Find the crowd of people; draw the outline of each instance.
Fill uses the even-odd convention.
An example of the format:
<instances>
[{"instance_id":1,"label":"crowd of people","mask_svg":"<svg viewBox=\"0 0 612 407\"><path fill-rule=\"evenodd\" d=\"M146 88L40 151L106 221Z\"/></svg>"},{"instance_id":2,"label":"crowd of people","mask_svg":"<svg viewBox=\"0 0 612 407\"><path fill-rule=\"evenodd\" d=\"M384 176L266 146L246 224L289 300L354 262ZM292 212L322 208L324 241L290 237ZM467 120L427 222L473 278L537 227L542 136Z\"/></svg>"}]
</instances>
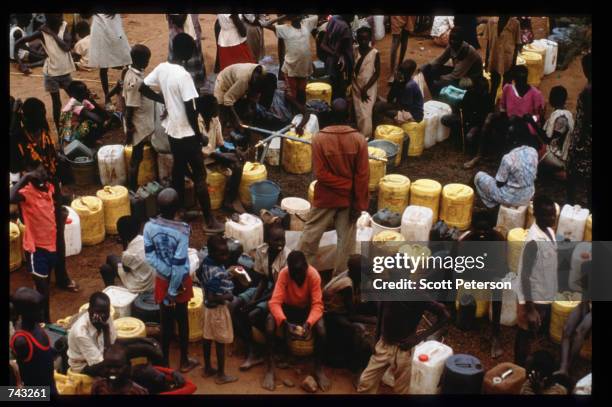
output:
<instances>
[{"instance_id":1,"label":"crowd of people","mask_svg":"<svg viewBox=\"0 0 612 407\"><path fill-rule=\"evenodd\" d=\"M475 215L472 227L459 240L505 241L495 229L494 214L499 206L533 205L535 221L529 229L521 264L514 362L529 369L524 394L568 393L574 360L591 328L590 302L583 302L570 317L564 330L559 369L552 354L529 351L533 337L547 329L553 297L558 292L554 201L536 191L535 180L541 169L567 180L567 203L576 203L576 186L588 185L587 200L591 208L591 53L582 56L582 69L589 83L580 94L575 115L565 108L568 91L561 85L551 89L548 102L554 111L546 115L546 100L538 88L528 84L528 69L515 63L526 36L520 17L495 17L481 22L475 17L445 17L434 22L436 42L444 47L436 58L420 67L415 60L403 58L415 23L412 16L390 16L392 43L388 96L380 96L381 58L374 39L375 21L367 16L286 15L273 20L262 14L218 14L214 29L217 48L212 92L205 87L207 75L202 47L203 30L198 14L167 14L169 45L167 60L148 70L152 51L143 44L129 44L120 14L81 15L71 29L61 14L45 14L45 22L26 34L33 15L17 15L10 33L10 54L24 75L42 65L44 89L50 94L58 141L52 139L44 103L39 98L11 99L11 172L20 176L11 189L10 200L18 209L10 215L26 225L23 248L35 288L16 288L11 300L19 321L10 343L23 384L55 386L53 348L40 322L50 323L50 278L55 270L56 286L76 293L81 289L66 271L64 232L67 199L61 188L68 178L64 147L75 139L94 149L100 146L107 131L122 125L126 144L134 147L128 171L128 188L135 191L145 146L152 144L158 113L173 159L171 184L156 195L160 215L142 224L130 215L119 219L117 227L123 248L121 255L109 255L99 271L105 287L119 283L134 293L152 292L160 311L161 344L152 339L120 340L112 323L110 298L103 292L91 293L88 310L76 315L67 335L67 363L72 372L96 377L92 394L157 394L185 382L183 376L201 364L189 355L188 303L196 285L203 289L203 375L222 385L239 380L239 374L226 370L226 346L238 338L247 346L241 372L264 363L263 388L274 391L278 356L288 351L278 343L278 336L304 340L314 338L314 380L323 392L334 384L322 366L331 364L352 370L357 393L376 393L389 367L393 367L396 393L408 394L413 347L423 340L441 335L455 314L455 302L361 302L360 284L367 258L355 254L357 219L370 206L368 142L379 124L401 125L424 120L425 91L435 100L448 85L467 90L460 109L442 119L443 124L464 135L476 154L464 167L473 169L485 155L501 159L495 177L479 170L474 179L475 192L487 210ZM278 130L288 125L296 114L295 131L300 135L314 114L321 130L312 139L312 169L316 184L313 204L296 250L287 249L284 226L275 219L265 221L264 243L255 249L252 281L246 289L237 284L237 264L232 264L222 222L215 218L207 185L207 171L218 166L231 170L222 207L233 214L246 212L237 195L243 167L255 143L255 134L244 131L243 124ZM185 209L185 177L191 178L204 222L207 252L192 274L189 250L192 217ZM323 62L332 90L332 104L321 107L306 101L306 86L313 72L310 39L316 43L316 57ZM331 280L325 284L314 265L321 237L332 223L338 238ZM265 28L277 35L280 66L278 77L262 64ZM99 70L105 104L101 106L83 81L71 79L76 69ZM177 322L180 360L171 379L152 366L172 366L169 350ZM500 357L499 325L501 298L493 301L491 356ZM441 234L437 224L431 235L432 252L437 241L458 240L452 233ZM476 35L477 23L485 24L484 59ZM121 78L111 89L107 69L121 68ZM427 310L437 320L425 330L417 330ZM148 356L150 364L129 369L130 358ZM367 326L377 331L375 343L367 342ZM265 346L258 346L253 330L263 333ZM62 105L60 89L69 97ZM216 368L211 362L214 341ZM490 73L490 84L483 75L483 70Z\"/></svg>"}]
</instances>

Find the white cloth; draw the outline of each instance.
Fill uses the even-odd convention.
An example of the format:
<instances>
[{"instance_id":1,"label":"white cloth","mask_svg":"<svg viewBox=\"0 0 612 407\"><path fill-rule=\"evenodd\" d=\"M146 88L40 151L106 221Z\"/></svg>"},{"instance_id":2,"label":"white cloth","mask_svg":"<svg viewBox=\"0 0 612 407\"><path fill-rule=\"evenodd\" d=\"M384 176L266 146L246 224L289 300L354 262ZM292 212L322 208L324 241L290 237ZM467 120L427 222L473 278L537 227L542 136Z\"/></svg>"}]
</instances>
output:
<instances>
[{"instance_id":1,"label":"white cloth","mask_svg":"<svg viewBox=\"0 0 612 407\"><path fill-rule=\"evenodd\" d=\"M112 68L130 65L132 61L130 53L131 49L124 31L122 24L121 16L117 14L110 18L103 14L94 14L92 18L90 54L89 59L89 66L93 68Z\"/></svg>"},{"instance_id":2,"label":"white cloth","mask_svg":"<svg viewBox=\"0 0 612 407\"><path fill-rule=\"evenodd\" d=\"M434 19L430 34L433 37L438 37L450 30L454 27L454 16L436 16Z\"/></svg>"},{"instance_id":3,"label":"white cloth","mask_svg":"<svg viewBox=\"0 0 612 407\"><path fill-rule=\"evenodd\" d=\"M218 39L218 45L221 47L230 47L238 45L246 41L246 36L244 37L240 35L231 18L230 19L231 14L217 14L217 18L219 22L221 28ZM240 17L243 15L239 14L238 16Z\"/></svg>"},{"instance_id":4,"label":"white cloth","mask_svg":"<svg viewBox=\"0 0 612 407\"><path fill-rule=\"evenodd\" d=\"M364 59L360 66L359 72L354 72L354 76L352 82L352 96L353 104L358 130L364 137L369 138L372 134L372 113L374 104L377 98L377 84L375 83L368 89L367 93L370 99L367 103L362 100L361 93L358 89L363 89L375 74L376 70L376 66L375 62L379 51L373 47L364 57L360 54L357 46L354 50L355 62L355 68L359 63L359 61Z\"/></svg>"},{"instance_id":5,"label":"white cloth","mask_svg":"<svg viewBox=\"0 0 612 407\"><path fill-rule=\"evenodd\" d=\"M152 134L155 128L154 118L155 118L154 106L155 102L141 94L139 90L144 78L144 73L131 66L124 76L124 82L122 94L125 100L125 106L134 108L132 122L135 128L132 145L137 145L148 136Z\"/></svg>"},{"instance_id":6,"label":"white cloth","mask_svg":"<svg viewBox=\"0 0 612 407\"><path fill-rule=\"evenodd\" d=\"M70 53L62 50L55 39L50 35L42 31L43 39L42 45L47 55L44 63L43 70L43 74L50 76L60 76L69 74L75 71L76 69L74 62ZM64 34L67 27L67 22L63 21L58 32L58 37L62 39L64 38Z\"/></svg>"},{"instance_id":7,"label":"white cloth","mask_svg":"<svg viewBox=\"0 0 612 407\"><path fill-rule=\"evenodd\" d=\"M183 27L183 31L189 35L195 40L197 40L197 38L194 24L193 23L192 15L188 14L184 24Z\"/></svg>"},{"instance_id":8,"label":"white cloth","mask_svg":"<svg viewBox=\"0 0 612 407\"><path fill-rule=\"evenodd\" d=\"M122 253L121 262L118 266L118 274L123 284L130 292L137 293L152 291L154 287L155 275L153 268L146 261L144 245L144 240L142 235L138 235L129 243L127 249ZM130 271L126 272L124 266L129 268Z\"/></svg>"},{"instance_id":9,"label":"white cloth","mask_svg":"<svg viewBox=\"0 0 612 407\"><path fill-rule=\"evenodd\" d=\"M518 282L516 289L519 304L525 304L525 299L522 291L521 276L523 268L523 261L524 251L527 243L533 241L542 243L537 245L537 251L536 258L529 281L531 289L531 297L534 303L545 304L550 304L557 293L558 289L558 266L557 245L556 241L551 239L547 233L541 230L535 222L530 228L525 240L525 245L522 250L517 274L518 276ZM554 237L555 233L553 229L548 228L549 234ZM551 299L550 301L541 299Z\"/></svg>"},{"instance_id":10,"label":"white cloth","mask_svg":"<svg viewBox=\"0 0 612 407\"><path fill-rule=\"evenodd\" d=\"M169 136L178 139L193 136L195 133L190 124L187 117L184 102L192 100L199 96L192 78L182 65L166 62L162 62L144 79L144 83L148 86L158 86L163 95L168 115L161 123Z\"/></svg>"},{"instance_id":11,"label":"white cloth","mask_svg":"<svg viewBox=\"0 0 612 407\"><path fill-rule=\"evenodd\" d=\"M67 353L68 359L68 363L73 372L77 373L81 373L86 366L92 366L103 361L104 345L104 336L101 330L100 333L93 325L90 320L88 312L84 312L71 327L68 333L68 349ZM109 316L108 326L109 324L110 341L112 345L117 337L113 322Z\"/></svg>"},{"instance_id":12,"label":"white cloth","mask_svg":"<svg viewBox=\"0 0 612 407\"><path fill-rule=\"evenodd\" d=\"M316 27L318 20L318 15L309 15L307 18L302 20L300 29L297 29L291 25L285 24L279 24L275 25L277 38L285 40L285 56L283 65L281 70L290 77L304 78L309 77L312 73L312 62L310 42L311 32Z\"/></svg>"}]
</instances>

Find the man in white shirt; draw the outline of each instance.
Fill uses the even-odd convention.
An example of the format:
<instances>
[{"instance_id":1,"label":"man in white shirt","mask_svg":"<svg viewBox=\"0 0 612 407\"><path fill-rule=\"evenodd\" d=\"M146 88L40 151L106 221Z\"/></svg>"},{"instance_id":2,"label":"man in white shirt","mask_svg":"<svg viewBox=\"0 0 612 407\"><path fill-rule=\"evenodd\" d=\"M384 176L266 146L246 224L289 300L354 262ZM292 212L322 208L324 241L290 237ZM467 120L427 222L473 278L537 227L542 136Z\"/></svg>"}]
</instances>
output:
<instances>
[{"instance_id":1,"label":"man in white shirt","mask_svg":"<svg viewBox=\"0 0 612 407\"><path fill-rule=\"evenodd\" d=\"M141 93L152 100L165 104L168 115L161 123L169 136L170 147L173 155L172 186L178 193L180 200L184 203L185 187L184 179L188 171L188 165L191 169L191 175L206 224L205 231L212 233L217 233L223 231L223 225L215 219L212 213L204 168L204 161L202 153L202 147L208 145L208 138L202 135L197 124L197 115L195 107L195 100L199 96L192 78L188 71L184 68L184 64L191 58L195 45L193 38L186 33L178 33L173 40L172 45L175 60L159 64L145 79L140 88ZM154 92L149 86L155 86L161 90L161 94Z\"/></svg>"}]
</instances>

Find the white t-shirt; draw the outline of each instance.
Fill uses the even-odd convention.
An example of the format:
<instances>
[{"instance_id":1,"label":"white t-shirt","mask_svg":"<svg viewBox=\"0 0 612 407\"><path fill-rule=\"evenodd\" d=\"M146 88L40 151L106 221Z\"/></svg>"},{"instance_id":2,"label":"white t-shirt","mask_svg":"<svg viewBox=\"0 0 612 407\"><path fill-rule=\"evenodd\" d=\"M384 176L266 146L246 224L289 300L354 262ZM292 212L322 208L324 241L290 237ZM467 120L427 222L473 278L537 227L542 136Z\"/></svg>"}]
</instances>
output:
<instances>
[{"instance_id":1,"label":"white t-shirt","mask_svg":"<svg viewBox=\"0 0 612 407\"><path fill-rule=\"evenodd\" d=\"M306 78L312 73L312 62L310 44L310 32L315 29L318 21L317 15L312 15L302 21L300 29L296 29L292 25L282 24L275 25L277 37L285 41L285 56L282 71L290 77Z\"/></svg>"},{"instance_id":2,"label":"white t-shirt","mask_svg":"<svg viewBox=\"0 0 612 407\"><path fill-rule=\"evenodd\" d=\"M193 136L195 133L188 120L184 104L186 102L196 98L199 96L191 76L181 65L166 62L162 62L144 79L144 83L148 86L157 86L163 95L168 115L161 123L169 136L178 139Z\"/></svg>"},{"instance_id":3,"label":"white t-shirt","mask_svg":"<svg viewBox=\"0 0 612 407\"><path fill-rule=\"evenodd\" d=\"M218 45L221 47L230 47L238 45L246 41L246 37L242 37L239 33L232 19L230 18L231 14L218 14L217 17L221 28L218 39ZM239 14L239 19L243 16Z\"/></svg>"}]
</instances>

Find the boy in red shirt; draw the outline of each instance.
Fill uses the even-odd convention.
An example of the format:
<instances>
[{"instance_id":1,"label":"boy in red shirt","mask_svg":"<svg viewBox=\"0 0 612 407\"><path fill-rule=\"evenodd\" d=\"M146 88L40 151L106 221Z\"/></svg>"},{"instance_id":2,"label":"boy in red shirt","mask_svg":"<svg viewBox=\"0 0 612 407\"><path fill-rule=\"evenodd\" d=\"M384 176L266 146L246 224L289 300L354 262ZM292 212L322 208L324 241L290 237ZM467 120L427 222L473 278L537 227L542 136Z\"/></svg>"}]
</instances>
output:
<instances>
[{"instance_id":1,"label":"boy in red shirt","mask_svg":"<svg viewBox=\"0 0 612 407\"><path fill-rule=\"evenodd\" d=\"M55 209L53 197L55 187L49 181L49 175L43 165L38 165L33 171L27 172L11 190L10 197L10 203L19 204L26 228L23 244L26 257L27 269L32 274L37 290L45 298L43 307L44 311L44 322L50 322L49 307L49 275L54 268L57 260L56 251L56 226Z\"/></svg>"},{"instance_id":2,"label":"boy in red shirt","mask_svg":"<svg viewBox=\"0 0 612 407\"><path fill-rule=\"evenodd\" d=\"M265 389L273 391L275 386L274 365L272 354L272 348L274 343L276 328L280 325L286 334L296 338L308 338L314 329L315 333L315 378L322 391L327 391L330 387L330 382L323 370L321 363L326 334L322 317L324 308L322 298L321 279L317 270L308 264L304 253L297 251L292 251L287 258L287 266L280 271L272 296L268 304L270 312L266 325L267 361L267 371L262 385Z\"/></svg>"}]
</instances>

